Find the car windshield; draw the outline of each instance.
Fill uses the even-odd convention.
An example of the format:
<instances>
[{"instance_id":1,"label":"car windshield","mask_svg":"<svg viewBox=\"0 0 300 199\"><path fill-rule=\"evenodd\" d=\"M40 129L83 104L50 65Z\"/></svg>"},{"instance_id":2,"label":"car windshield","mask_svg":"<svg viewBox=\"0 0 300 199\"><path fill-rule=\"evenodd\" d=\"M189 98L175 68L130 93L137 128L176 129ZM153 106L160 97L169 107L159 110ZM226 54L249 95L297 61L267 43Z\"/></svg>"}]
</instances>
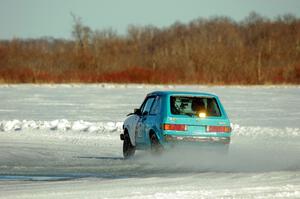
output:
<instances>
[{"instance_id":1,"label":"car windshield","mask_svg":"<svg viewBox=\"0 0 300 199\"><path fill-rule=\"evenodd\" d=\"M221 116L220 110L217 102L215 98L211 97L204 97L176 96L172 96L170 97L170 101L171 113L174 115L188 115L192 116L197 115L200 113L205 113L206 116L212 116L217 117Z\"/></svg>"}]
</instances>

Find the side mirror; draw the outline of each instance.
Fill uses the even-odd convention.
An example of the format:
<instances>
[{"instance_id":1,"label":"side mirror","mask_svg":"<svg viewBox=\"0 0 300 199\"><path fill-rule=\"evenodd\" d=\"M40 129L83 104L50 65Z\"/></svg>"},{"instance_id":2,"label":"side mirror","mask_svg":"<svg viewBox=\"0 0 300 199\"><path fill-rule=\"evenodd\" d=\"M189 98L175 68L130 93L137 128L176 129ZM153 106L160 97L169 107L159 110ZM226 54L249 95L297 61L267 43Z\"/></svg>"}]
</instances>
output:
<instances>
[{"instance_id":1,"label":"side mirror","mask_svg":"<svg viewBox=\"0 0 300 199\"><path fill-rule=\"evenodd\" d=\"M134 110L134 114L139 115L141 115L141 110L136 108Z\"/></svg>"}]
</instances>

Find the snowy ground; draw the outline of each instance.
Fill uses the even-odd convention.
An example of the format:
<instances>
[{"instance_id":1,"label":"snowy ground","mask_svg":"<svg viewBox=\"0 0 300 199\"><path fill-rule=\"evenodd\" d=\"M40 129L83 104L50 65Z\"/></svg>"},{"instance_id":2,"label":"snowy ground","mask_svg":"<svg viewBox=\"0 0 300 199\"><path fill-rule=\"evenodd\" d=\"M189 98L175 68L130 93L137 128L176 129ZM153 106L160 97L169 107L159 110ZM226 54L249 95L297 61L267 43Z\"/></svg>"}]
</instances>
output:
<instances>
[{"instance_id":1,"label":"snowy ground","mask_svg":"<svg viewBox=\"0 0 300 199\"><path fill-rule=\"evenodd\" d=\"M0 85L0 198L165 198L285 198L300 198L300 87L294 86L276 87L272 86L236 87L180 86L105 85ZM125 115L130 112L141 103L147 93L155 90L184 90L213 92L220 96L233 125L234 133L229 154L225 156L203 153L190 149L168 151L160 157L153 157L145 152L139 152L133 160L122 160L122 145L119 136Z\"/></svg>"}]
</instances>

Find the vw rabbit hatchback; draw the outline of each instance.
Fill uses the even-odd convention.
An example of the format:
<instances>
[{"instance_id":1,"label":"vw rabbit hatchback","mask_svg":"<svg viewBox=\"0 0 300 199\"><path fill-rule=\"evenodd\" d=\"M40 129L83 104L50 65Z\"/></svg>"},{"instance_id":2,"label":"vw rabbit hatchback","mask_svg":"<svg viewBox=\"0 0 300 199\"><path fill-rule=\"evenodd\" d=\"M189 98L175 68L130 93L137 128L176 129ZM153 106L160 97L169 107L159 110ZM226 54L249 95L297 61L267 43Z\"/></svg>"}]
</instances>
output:
<instances>
[{"instance_id":1,"label":"vw rabbit hatchback","mask_svg":"<svg viewBox=\"0 0 300 199\"><path fill-rule=\"evenodd\" d=\"M148 94L139 108L130 113L124 122L123 128L124 132L119 136L123 142L123 152L124 158L128 158L134 155L136 150L144 150L149 149L154 153L162 150L162 149L181 144L194 143L201 146L221 146L222 150L227 150L230 142L231 130L229 119L219 99L216 95L202 92L186 92L164 91L157 91Z\"/></svg>"}]
</instances>

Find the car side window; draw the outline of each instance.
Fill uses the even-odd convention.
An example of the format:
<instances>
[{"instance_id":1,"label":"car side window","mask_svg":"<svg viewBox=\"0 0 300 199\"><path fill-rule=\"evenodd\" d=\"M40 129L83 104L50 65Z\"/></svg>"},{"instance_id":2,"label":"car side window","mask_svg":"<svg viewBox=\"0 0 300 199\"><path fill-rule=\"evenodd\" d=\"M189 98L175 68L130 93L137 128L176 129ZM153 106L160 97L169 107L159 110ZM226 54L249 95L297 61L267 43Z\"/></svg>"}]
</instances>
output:
<instances>
[{"instance_id":1,"label":"car side window","mask_svg":"<svg viewBox=\"0 0 300 199\"><path fill-rule=\"evenodd\" d=\"M160 113L161 105L161 97L157 96L155 99L155 100L151 109L150 112L151 115L155 115Z\"/></svg>"},{"instance_id":2,"label":"car side window","mask_svg":"<svg viewBox=\"0 0 300 199\"><path fill-rule=\"evenodd\" d=\"M150 111L150 109L155 99L154 97L149 97L146 101L141 109L142 116L143 115L147 112L148 114Z\"/></svg>"}]
</instances>

